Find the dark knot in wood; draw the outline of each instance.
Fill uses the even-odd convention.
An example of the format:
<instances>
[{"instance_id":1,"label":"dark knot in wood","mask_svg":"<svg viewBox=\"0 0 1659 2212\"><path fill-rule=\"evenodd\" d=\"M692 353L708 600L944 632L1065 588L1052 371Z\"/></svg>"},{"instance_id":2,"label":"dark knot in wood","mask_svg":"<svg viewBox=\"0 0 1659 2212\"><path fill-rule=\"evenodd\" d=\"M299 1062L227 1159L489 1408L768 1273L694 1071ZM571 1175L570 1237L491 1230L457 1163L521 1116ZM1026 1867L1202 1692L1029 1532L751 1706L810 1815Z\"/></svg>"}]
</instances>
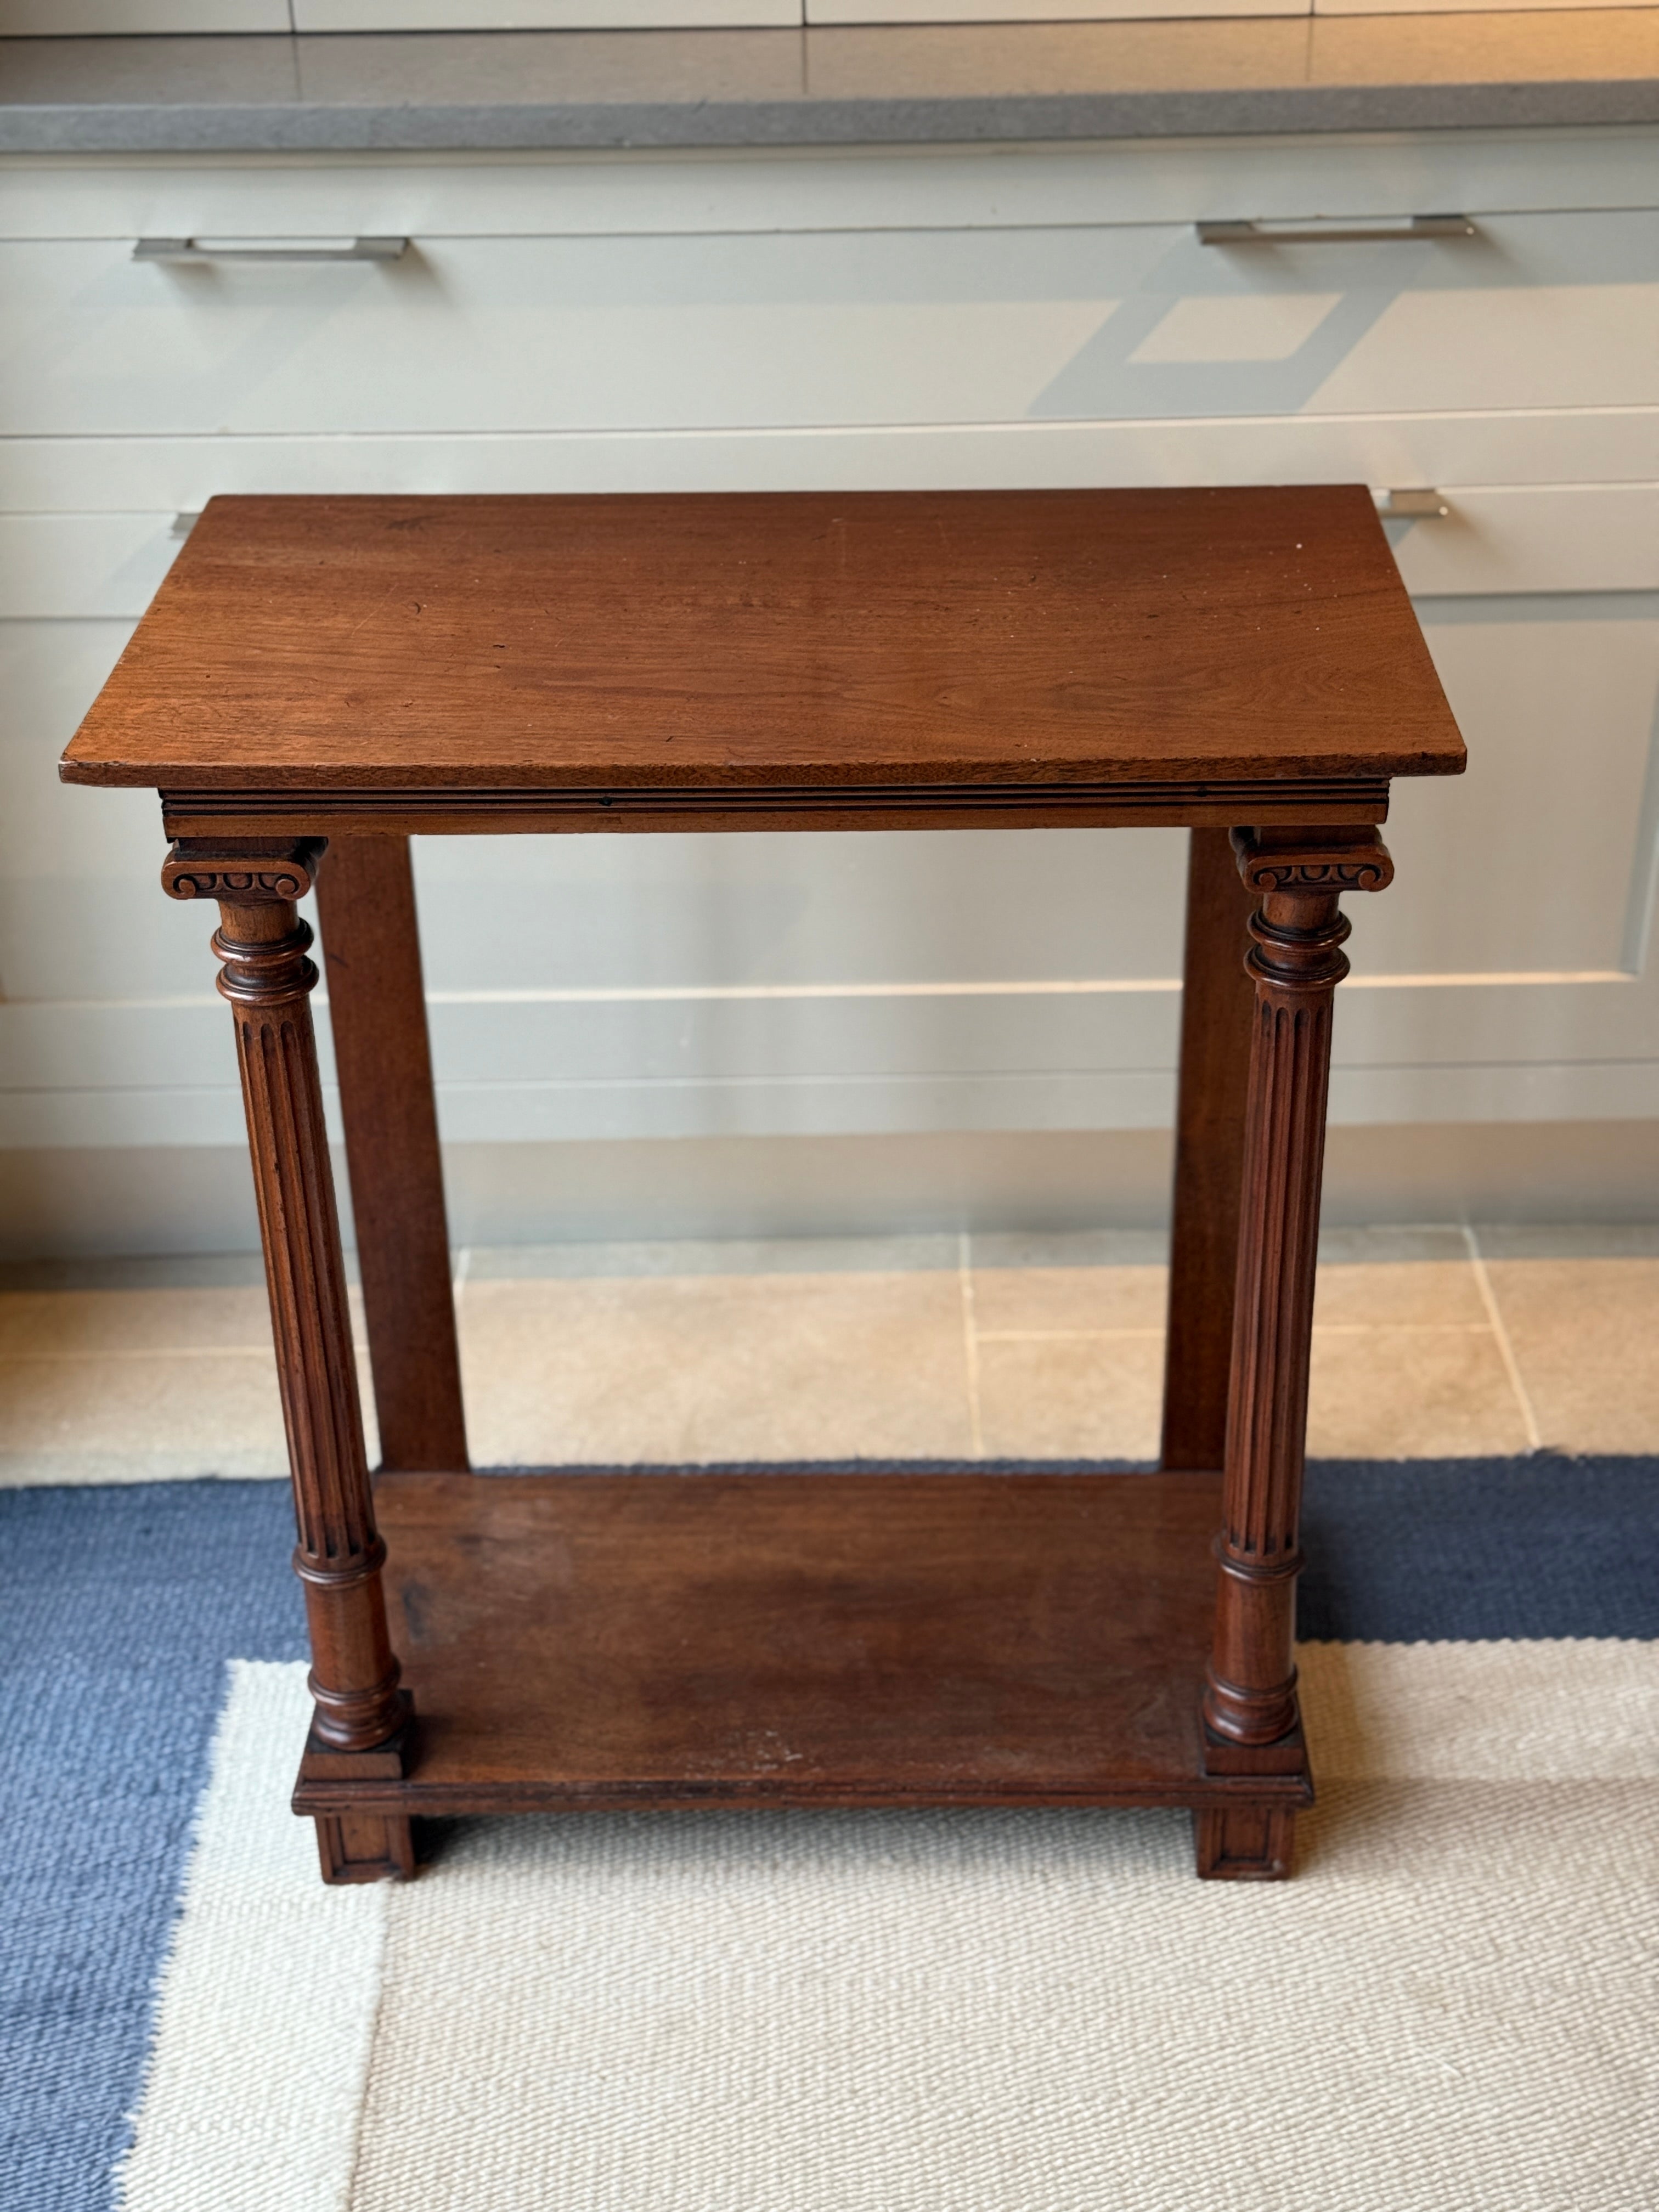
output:
<instances>
[{"instance_id":1,"label":"dark knot in wood","mask_svg":"<svg viewBox=\"0 0 1659 2212\"><path fill-rule=\"evenodd\" d=\"M307 957L313 938L307 923L298 920L292 930L268 942L250 942L230 938L222 927L212 935L212 949L223 965L216 983L220 994L235 1004L272 1007L307 997L319 978L317 966Z\"/></svg>"},{"instance_id":2,"label":"dark knot in wood","mask_svg":"<svg viewBox=\"0 0 1659 2212\"><path fill-rule=\"evenodd\" d=\"M175 840L163 865L161 882L167 895L181 900L210 899L243 904L293 902L311 892L325 840Z\"/></svg>"}]
</instances>

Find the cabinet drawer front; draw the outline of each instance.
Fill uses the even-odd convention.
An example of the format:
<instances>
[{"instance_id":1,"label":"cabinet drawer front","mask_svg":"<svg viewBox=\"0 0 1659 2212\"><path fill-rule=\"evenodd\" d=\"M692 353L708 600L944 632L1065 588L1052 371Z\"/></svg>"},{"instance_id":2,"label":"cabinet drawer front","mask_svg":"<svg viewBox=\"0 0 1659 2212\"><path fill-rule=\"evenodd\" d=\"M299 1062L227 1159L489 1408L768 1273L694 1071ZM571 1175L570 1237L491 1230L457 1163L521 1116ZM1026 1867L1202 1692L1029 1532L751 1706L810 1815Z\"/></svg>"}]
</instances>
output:
<instances>
[{"instance_id":1,"label":"cabinet drawer front","mask_svg":"<svg viewBox=\"0 0 1659 2212\"><path fill-rule=\"evenodd\" d=\"M9 304L0 399L9 434L410 432L813 427L1639 405L1659 403L1659 218L1644 210L1489 217L1472 240L1226 248L1201 246L1190 226L1160 224L994 230L659 236L427 239L395 263L133 263L121 240L11 241L0 245L0 283Z\"/></svg>"},{"instance_id":2,"label":"cabinet drawer front","mask_svg":"<svg viewBox=\"0 0 1659 2212\"><path fill-rule=\"evenodd\" d=\"M1367 220L1443 209L1484 214L1627 208L1653 204L1659 128L1603 126L1582 133L1509 133L1437 131L1363 138L1231 139L914 149L860 148L855 154L775 149L632 157L562 152L459 155L213 155L124 161L104 156L0 157L0 237L125 240L140 235L413 234L423 238L991 228L1313 217Z\"/></svg>"}]
</instances>

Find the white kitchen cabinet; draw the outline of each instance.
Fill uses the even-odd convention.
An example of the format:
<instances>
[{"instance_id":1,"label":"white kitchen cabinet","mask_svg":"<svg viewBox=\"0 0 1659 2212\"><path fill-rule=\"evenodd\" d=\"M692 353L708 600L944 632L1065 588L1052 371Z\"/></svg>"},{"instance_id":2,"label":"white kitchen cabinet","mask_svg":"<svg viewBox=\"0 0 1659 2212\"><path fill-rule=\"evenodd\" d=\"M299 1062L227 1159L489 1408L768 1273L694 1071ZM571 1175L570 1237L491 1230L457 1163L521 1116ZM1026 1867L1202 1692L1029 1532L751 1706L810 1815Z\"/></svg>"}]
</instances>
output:
<instances>
[{"instance_id":1,"label":"white kitchen cabinet","mask_svg":"<svg viewBox=\"0 0 1659 2212\"><path fill-rule=\"evenodd\" d=\"M0 0L0 37L155 34L286 33L292 30L288 0Z\"/></svg>"},{"instance_id":2,"label":"white kitchen cabinet","mask_svg":"<svg viewBox=\"0 0 1659 2212\"><path fill-rule=\"evenodd\" d=\"M1395 790L1396 890L1353 903L1355 978L1340 1001L1332 1105L1337 1121L1404 1124L1631 1117L1659 1110L1659 998L1648 961L1659 814L1659 133L739 159L12 162L0 206L0 280L9 289L0 404L9 463L0 509L0 803L13 830L0 882L0 1144L236 1151L240 1120L229 1042L196 916L154 894L160 830L148 797L58 788L54 758L179 544L180 520L218 491L597 489L1344 480L1440 490L1447 514L1387 526L1472 751L1467 779ZM1170 1111L1181 863L1177 836L1073 833L416 842L445 1133L465 1145L1158 1127ZM1473 240L1205 247L1193 228L1202 218L1397 218L1441 208L1474 216ZM135 263L138 236L312 240L408 234L396 263Z\"/></svg>"},{"instance_id":3,"label":"white kitchen cabinet","mask_svg":"<svg viewBox=\"0 0 1659 2212\"><path fill-rule=\"evenodd\" d=\"M599 29L794 28L801 24L801 0L292 0L294 30L303 33Z\"/></svg>"},{"instance_id":4,"label":"white kitchen cabinet","mask_svg":"<svg viewBox=\"0 0 1659 2212\"><path fill-rule=\"evenodd\" d=\"M419 239L395 262L133 262L126 240L9 240L0 244L0 285L10 302L0 362L0 412L12 434L130 436L629 430L1650 407L1659 405L1659 210L1644 209L1480 216L1474 239L1228 248L1202 246L1191 225L1134 224L947 231Z\"/></svg>"}]
</instances>

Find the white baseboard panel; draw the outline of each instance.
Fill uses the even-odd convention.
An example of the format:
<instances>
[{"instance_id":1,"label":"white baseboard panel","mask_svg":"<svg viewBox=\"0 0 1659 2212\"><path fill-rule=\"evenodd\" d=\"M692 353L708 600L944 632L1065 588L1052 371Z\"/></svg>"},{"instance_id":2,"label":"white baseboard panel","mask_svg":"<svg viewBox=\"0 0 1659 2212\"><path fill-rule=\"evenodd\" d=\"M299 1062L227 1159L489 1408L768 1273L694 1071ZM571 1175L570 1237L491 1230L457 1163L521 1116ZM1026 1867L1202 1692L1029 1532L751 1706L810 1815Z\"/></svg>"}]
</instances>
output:
<instances>
[{"instance_id":1,"label":"white baseboard panel","mask_svg":"<svg viewBox=\"0 0 1659 2212\"><path fill-rule=\"evenodd\" d=\"M1175 1075L1171 1069L1091 1072L738 1078L440 1085L440 1121L448 1148L457 1153L708 1144L948 1142L963 1138L1123 1136L1165 1132L1174 1116ZM1659 1118L1659 1062L1629 1061L1333 1070L1329 1102L1333 1129L1425 1124L1598 1126L1600 1117ZM0 1146L9 1152L121 1153L234 1149L243 1127L240 1095L230 1087L172 1085L161 1088L0 1091ZM331 1085L323 1094L330 1130L338 1133L338 1094Z\"/></svg>"},{"instance_id":2,"label":"white baseboard panel","mask_svg":"<svg viewBox=\"0 0 1659 2212\"><path fill-rule=\"evenodd\" d=\"M1160 1227L1167 1220L1171 1144L1167 1131L1146 1129L451 1146L445 1152L452 1239L458 1245L1105 1227ZM1659 1121L1339 1127L1330 1132L1324 1203L1327 1223L1659 1221ZM252 1251L258 1241L246 1154L228 1146L0 1151L0 1261ZM350 1211L337 1155L348 1239Z\"/></svg>"}]
</instances>

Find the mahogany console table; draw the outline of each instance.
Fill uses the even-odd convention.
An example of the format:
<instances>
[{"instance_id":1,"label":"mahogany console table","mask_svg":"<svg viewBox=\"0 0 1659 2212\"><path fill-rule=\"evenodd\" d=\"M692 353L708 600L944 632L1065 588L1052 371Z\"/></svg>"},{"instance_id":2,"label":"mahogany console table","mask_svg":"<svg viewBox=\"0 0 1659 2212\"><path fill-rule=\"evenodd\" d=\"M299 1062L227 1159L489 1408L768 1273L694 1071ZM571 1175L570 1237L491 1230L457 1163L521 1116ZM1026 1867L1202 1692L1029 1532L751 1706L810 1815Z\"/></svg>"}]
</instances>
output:
<instances>
[{"instance_id":1,"label":"mahogany console table","mask_svg":"<svg viewBox=\"0 0 1659 2212\"><path fill-rule=\"evenodd\" d=\"M1298 1510L1333 992L1346 969L1339 895L1386 886L1392 866L1378 835L1393 775L1457 774L1465 754L1366 492L1346 487L1208 491L536 497L265 497L213 500L62 763L68 781L157 787L170 845L163 888L219 907L215 947L235 1024L291 1461L316 1700L295 1808L315 1818L328 1881L412 1873L411 1815L688 1805L1181 1805L1194 1810L1200 1874L1262 1879L1288 1872L1295 1809L1311 1797L1291 1658ZM1164 1449L1160 1473L481 1476L468 1471L408 835L1150 825L1192 830ZM384 1467L369 1481L308 997L317 977L295 902L319 890Z\"/></svg>"}]
</instances>

